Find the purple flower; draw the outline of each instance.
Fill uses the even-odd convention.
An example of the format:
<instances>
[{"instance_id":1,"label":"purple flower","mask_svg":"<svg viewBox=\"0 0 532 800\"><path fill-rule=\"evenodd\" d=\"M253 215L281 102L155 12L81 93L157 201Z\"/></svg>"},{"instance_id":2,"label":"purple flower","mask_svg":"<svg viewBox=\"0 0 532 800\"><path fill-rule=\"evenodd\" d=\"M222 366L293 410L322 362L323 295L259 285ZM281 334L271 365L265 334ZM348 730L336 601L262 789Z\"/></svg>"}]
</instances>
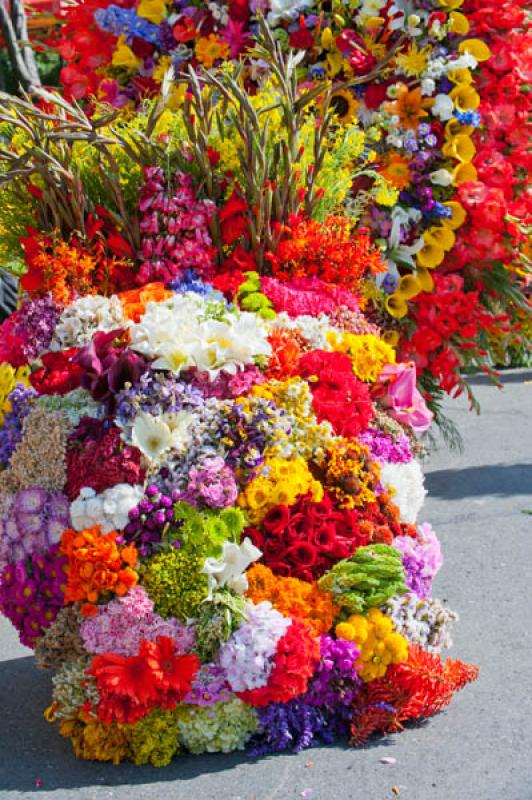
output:
<instances>
[{"instance_id":1,"label":"purple flower","mask_svg":"<svg viewBox=\"0 0 532 800\"><path fill-rule=\"evenodd\" d=\"M405 569L407 586L421 599L425 599L431 595L433 579L443 564L443 557L439 541L430 524L426 523L418 527L417 538L406 536L394 537L393 546L403 553L402 563Z\"/></svg>"}]
</instances>

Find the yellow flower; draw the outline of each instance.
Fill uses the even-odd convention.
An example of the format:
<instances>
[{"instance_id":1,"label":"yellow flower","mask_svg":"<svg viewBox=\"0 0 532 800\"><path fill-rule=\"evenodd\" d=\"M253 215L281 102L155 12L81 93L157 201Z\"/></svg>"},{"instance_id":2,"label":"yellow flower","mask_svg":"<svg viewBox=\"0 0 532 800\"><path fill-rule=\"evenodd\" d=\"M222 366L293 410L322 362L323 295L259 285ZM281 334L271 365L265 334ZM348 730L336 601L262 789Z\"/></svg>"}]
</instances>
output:
<instances>
[{"instance_id":1,"label":"yellow flower","mask_svg":"<svg viewBox=\"0 0 532 800\"><path fill-rule=\"evenodd\" d=\"M337 50L328 53L326 59L326 70L328 78L333 78L344 68L345 64L342 54Z\"/></svg>"},{"instance_id":2,"label":"yellow flower","mask_svg":"<svg viewBox=\"0 0 532 800\"><path fill-rule=\"evenodd\" d=\"M462 125L456 118L452 118L446 123L445 128L445 140L448 141L452 140L453 137L459 134L463 134L469 136L473 134L474 130L473 126Z\"/></svg>"},{"instance_id":3,"label":"yellow flower","mask_svg":"<svg viewBox=\"0 0 532 800\"><path fill-rule=\"evenodd\" d=\"M477 170L472 163L460 163L453 172L453 185L458 186L466 182L473 182L477 180L478 176Z\"/></svg>"},{"instance_id":4,"label":"yellow flower","mask_svg":"<svg viewBox=\"0 0 532 800\"><path fill-rule=\"evenodd\" d=\"M166 3L162 0L141 0L136 10L138 16L142 17L157 25L159 25L166 16L167 8Z\"/></svg>"},{"instance_id":5,"label":"yellow flower","mask_svg":"<svg viewBox=\"0 0 532 800\"><path fill-rule=\"evenodd\" d=\"M131 49L125 42L125 37L121 36L117 42L117 46L112 56L112 65L116 67L123 67L132 70L137 70L140 63L140 61Z\"/></svg>"},{"instance_id":6,"label":"yellow flower","mask_svg":"<svg viewBox=\"0 0 532 800\"><path fill-rule=\"evenodd\" d=\"M439 0L439 5L444 8L448 10L459 8L463 5L464 0Z\"/></svg>"},{"instance_id":7,"label":"yellow flower","mask_svg":"<svg viewBox=\"0 0 532 800\"><path fill-rule=\"evenodd\" d=\"M228 43L220 40L215 34L212 33L207 36L200 37L196 43L195 48L195 54L199 61L207 68L211 68L216 60L226 58L230 52L230 48Z\"/></svg>"},{"instance_id":8,"label":"yellow flower","mask_svg":"<svg viewBox=\"0 0 532 800\"><path fill-rule=\"evenodd\" d=\"M424 241L428 244L431 244L440 247L446 252L452 249L455 243L455 236L451 228L447 226L433 226L426 231L423 236Z\"/></svg>"},{"instance_id":9,"label":"yellow flower","mask_svg":"<svg viewBox=\"0 0 532 800\"><path fill-rule=\"evenodd\" d=\"M454 230L460 227L465 222L466 216L466 211L460 203L456 201L450 201L443 204L445 206L450 209L452 213L452 217L442 219L442 224Z\"/></svg>"},{"instance_id":10,"label":"yellow flower","mask_svg":"<svg viewBox=\"0 0 532 800\"><path fill-rule=\"evenodd\" d=\"M323 497L323 486L314 479L308 468L306 461L300 458L284 459L270 457L266 459L262 473L251 481L240 494L238 498L238 505L245 510L252 525L260 524L270 509L281 503L288 505L293 505L299 497L310 493L314 501L319 502Z\"/></svg>"},{"instance_id":11,"label":"yellow flower","mask_svg":"<svg viewBox=\"0 0 532 800\"><path fill-rule=\"evenodd\" d=\"M422 291L428 292L432 291L434 286L434 282L431 274L428 270L418 267L416 274L418 280L421 287Z\"/></svg>"},{"instance_id":12,"label":"yellow flower","mask_svg":"<svg viewBox=\"0 0 532 800\"><path fill-rule=\"evenodd\" d=\"M335 120L341 124L348 124L353 121L356 115L356 111L358 107L359 103L351 92L347 90L338 90L332 94L330 102L331 108L335 116Z\"/></svg>"},{"instance_id":13,"label":"yellow flower","mask_svg":"<svg viewBox=\"0 0 532 800\"><path fill-rule=\"evenodd\" d=\"M383 179L384 180L378 181L377 190L375 193L375 201L380 205L387 207L393 207L397 201L399 194L399 189L394 187L387 180Z\"/></svg>"},{"instance_id":14,"label":"yellow flower","mask_svg":"<svg viewBox=\"0 0 532 800\"><path fill-rule=\"evenodd\" d=\"M394 330L388 330L384 332L382 339L390 346L395 348L399 344L400 336L398 332Z\"/></svg>"},{"instance_id":15,"label":"yellow flower","mask_svg":"<svg viewBox=\"0 0 532 800\"><path fill-rule=\"evenodd\" d=\"M409 159L397 152L391 152L384 160L384 164L378 172L395 187L400 190L408 187L411 181L411 175L409 167Z\"/></svg>"},{"instance_id":16,"label":"yellow flower","mask_svg":"<svg viewBox=\"0 0 532 800\"><path fill-rule=\"evenodd\" d=\"M426 68L428 63L428 59L426 51L417 47L417 43L413 42L406 52L401 53L396 59L397 64L407 76L414 77L418 77Z\"/></svg>"},{"instance_id":17,"label":"yellow flower","mask_svg":"<svg viewBox=\"0 0 532 800\"><path fill-rule=\"evenodd\" d=\"M472 84L473 78L469 69L464 68L450 70L447 74L447 76L452 83L457 84Z\"/></svg>"},{"instance_id":18,"label":"yellow flower","mask_svg":"<svg viewBox=\"0 0 532 800\"><path fill-rule=\"evenodd\" d=\"M348 333L344 333L339 336L335 334L328 334L328 340L335 351L346 353L350 357L354 374L362 381L370 383L376 382L384 366L395 363L395 352L387 343L372 334L364 334L360 335Z\"/></svg>"},{"instance_id":19,"label":"yellow flower","mask_svg":"<svg viewBox=\"0 0 532 800\"><path fill-rule=\"evenodd\" d=\"M4 424L4 414L11 410L11 405L8 396L18 383L22 383L25 386L29 386L29 378L30 370L29 366L23 366L16 369L9 363L4 362L0 364L0 424Z\"/></svg>"},{"instance_id":20,"label":"yellow flower","mask_svg":"<svg viewBox=\"0 0 532 800\"><path fill-rule=\"evenodd\" d=\"M327 27L323 29L321 36L321 45L322 49L327 50L335 50L335 38L330 28Z\"/></svg>"},{"instance_id":21,"label":"yellow flower","mask_svg":"<svg viewBox=\"0 0 532 800\"><path fill-rule=\"evenodd\" d=\"M476 153L476 149L472 139L464 134L458 134L444 144L442 151L444 156L453 158L463 163L468 163L472 161Z\"/></svg>"},{"instance_id":22,"label":"yellow flower","mask_svg":"<svg viewBox=\"0 0 532 800\"><path fill-rule=\"evenodd\" d=\"M423 290L420 282L415 274L410 274L401 277L395 292L396 296L406 301L413 299L416 296Z\"/></svg>"},{"instance_id":23,"label":"yellow flower","mask_svg":"<svg viewBox=\"0 0 532 800\"><path fill-rule=\"evenodd\" d=\"M425 242L424 246L416 255L417 262L418 266L427 269L433 269L440 265L444 259L445 255L445 250L437 244L429 242Z\"/></svg>"},{"instance_id":24,"label":"yellow flower","mask_svg":"<svg viewBox=\"0 0 532 800\"><path fill-rule=\"evenodd\" d=\"M470 29L470 25L468 20L466 16L461 13L456 11L452 11L449 16L449 31L456 34L461 35L467 35Z\"/></svg>"},{"instance_id":25,"label":"yellow flower","mask_svg":"<svg viewBox=\"0 0 532 800\"><path fill-rule=\"evenodd\" d=\"M346 622L338 624L335 629L336 636L355 643L360 648L360 655L355 663L358 668L358 674L363 681L367 682L384 676L389 665L403 662L408 659L408 641L400 634L396 633L391 619L376 608L371 608L368 612L367 617L360 615L351 615Z\"/></svg>"},{"instance_id":26,"label":"yellow flower","mask_svg":"<svg viewBox=\"0 0 532 800\"><path fill-rule=\"evenodd\" d=\"M476 110L480 104L480 97L473 87L468 84L458 84L450 93L449 95L458 110L463 112L469 110Z\"/></svg>"},{"instance_id":27,"label":"yellow flower","mask_svg":"<svg viewBox=\"0 0 532 800\"><path fill-rule=\"evenodd\" d=\"M172 111L176 111L182 106L185 99L186 93L186 84L181 84L176 88L175 88L169 96L166 107Z\"/></svg>"},{"instance_id":28,"label":"yellow flower","mask_svg":"<svg viewBox=\"0 0 532 800\"><path fill-rule=\"evenodd\" d=\"M408 307L406 302L401 298L394 294L392 294L386 298L385 305L386 309L391 316L398 319L403 318L408 312Z\"/></svg>"},{"instance_id":29,"label":"yellow flower","mask_svg":"<svg viewBox=\"0 0 532 800\"><path fill-rule=\"evenodd\" d=\"M488 46L481 39L475 38L464 40L458 45L458 50L461 54L469 53L479 62L487 61L491 56L491 52Z\"/></svg>"}]
</instances>

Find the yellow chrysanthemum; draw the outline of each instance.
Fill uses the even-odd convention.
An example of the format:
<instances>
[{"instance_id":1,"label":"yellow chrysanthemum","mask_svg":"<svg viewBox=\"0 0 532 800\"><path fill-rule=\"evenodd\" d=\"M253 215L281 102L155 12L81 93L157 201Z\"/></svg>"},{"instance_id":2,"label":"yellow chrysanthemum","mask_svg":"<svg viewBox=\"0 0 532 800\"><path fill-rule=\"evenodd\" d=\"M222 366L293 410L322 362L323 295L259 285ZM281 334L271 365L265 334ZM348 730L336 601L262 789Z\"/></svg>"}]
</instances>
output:
<instances>
[{"instance_id":1,"label":"yellow chrysanthemum","mask_svg":"<svg viewBox=\"0 0 532 800\"><path fill-rule=\"evenodd\" d=\"M424 72L427 67L428 61L428 56L427 51L423 48L418 48L417 43L413 42L406 52L401 53L396 59L397 64L408 77L419 77Z\"/></svg>"},{"instance_id":2,"label":"yellow chrysanthemum","mask_svg":"<svg viewBox=\"0 0 532 800\"><path fill-rule=\"evenodd\" d=\"M372 334L364 334L360 335L349 333L338 334L330 333L328 339L334 350L345 353L350 357L354 374L362 381L370 383L376 382L384 366L395 363L395 351L386 342Z\"/></svg>"},{"instance_id":3,"label":"yellow chrysanthemum","mask_svg":"<svg viewBox=\"0 0 532 800\"><path fill-rule=\"evenodd\" d=\"M229 44L219 39L215 34L212 33L207 36L200 37L196 43L195 50L195 54L198 60L207 68L211 68L217 60L225 58L229 55L230 51Z\"/></svg>"}]
</instances>

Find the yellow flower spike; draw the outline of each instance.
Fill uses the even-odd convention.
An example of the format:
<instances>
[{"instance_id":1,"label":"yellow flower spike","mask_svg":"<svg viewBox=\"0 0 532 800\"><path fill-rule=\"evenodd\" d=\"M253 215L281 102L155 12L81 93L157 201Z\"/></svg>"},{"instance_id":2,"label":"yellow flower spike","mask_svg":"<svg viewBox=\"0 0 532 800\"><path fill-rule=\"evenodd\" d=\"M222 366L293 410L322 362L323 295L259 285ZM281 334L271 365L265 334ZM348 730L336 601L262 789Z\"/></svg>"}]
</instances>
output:
<instances>
[{"instance_id":1,"label":"yellow flower spike","mask_svg":"<svg viewBox=\"0 0 532 800\"><path fill-rule=\"evenodd\" d=\"M477 180L478 176L477 170L472 163L464 164L466 163L460 163L453 172L453 185L458 186L466 182L473 182Z\"/></svg>"},{"instance_id":2,"label":"yellow flower spike","mask_svg":"<svg viewBox=\"0 0 532 800\"><path fill-rule=\"evenodd\" d=\"M337 50L336 50L327 54L326 63L326 67L327 77L334 78L342 69L344 65L344 60L342 54Z\"/></svg>"},{"instance_id":3,"label":"yellow flower spike","mask_svg":"<svg viewBox=\"0 0 532 800\"><path fill-rule=\"evenodd\" d=\"M400 336L398 332L394 330L389 330L383 333L382 339L385 343L395 348L399 344Z\"/></svg>"},{"instance_id":4,"label":"yellow flower spike","mask_svg":"<svg viewBox=\"0 0 532 800\"><path fill-rule=\"evenodd\" d=\"M442 224L454 230L460 228L464 223L467 215L465 210L461 204L457 201L450 201L443 204L443 205L451 210L452 214L452 218L445 218L441 220Z\"/></svg>"},{"instance_id":5,"label":"yellow flower spike","mask_svg":"<svg viewBox=\"0 0 532 800\"><path fill-rule=\"evenodd\" d=\"M122 36L118 39L117 46L112 56L112 65L116 67L122 67L133 70L137 70L140 63L140 61L131 49L125 42L125 37Z\"/></svg>"},{"instance_id":6,"label":"yellow flower spike","mask_svg":"<svg viewBox=\"0 0 532 800\"><path fill-rule=\"evenodd\" d=\"M434 282L431 274L428 270L418 267L416 274L416 276L421 286L423 292L431 292L434 286Z\"/></svg>"},{"instance_id":7,"label":"yellow flower spike","mask_svg":"<svg viewBox=\"0 0 532 800\"><path fill-rule=\"evenodd\" d=\"M469 21L465 15L461 13L456 11L452 11L449 16L449 28L450 32L460 35L466 35L469 33L470 27Z\"/></svg>"},{"instance_id":8,"label":"yellow flower spike","mask_svg":"<svg viewBox=\"0 0 532 800\"><path fill-rule=\"evenodd\" d=\"M415 274L410 274L401 277L395 292L396 296L406 301L411 300L423 290L420 283Z\"/></svg>"},{"instance_id":9,"label":"yellow flower spike","mask_svg":"<svg viewBox=\"0 0 532 800\"><path fill-rule=\"evenodd\" d=\"M387 297L385 304L386 309L391 316L398 319L403 318L408 312L408 307L406 302L401 298L394 294Z\"/></svg>"},{"instance_id":10,"label":"yellow flower spike","mask_svg":"<svg viewBox=\"0 0 532 800\"><path fill-rule=\"evenodd\" d=\"M451 82L457 85L460 84L466 84L468 85L473 83L473 77L469 69L464 68L450 70L447 74L447 76Z\"/></svg>"},{"instance_id":11,"label":"yellow flower spike","mask_svg":"<svg viewBox=\"0 0 532 800\"><path fill-rule=\"evenodd\" d=\"M425 232L423 237L425 242L440 247L445 251L449 251L455 245L455 236L452 230L448 227L443 226L441 227L435 227L433 226Z\"/></svg>"},{"instance_id":12,"label":"yellow flower spike","mask_svg":"<svg viewBox=\"0 0 532 800\"><path fill-rule=\"evenodd\" d=\"M417 264L424 269L433 269L439 266L444 259L445 255L444 249L437 245L432 243L426 242L421 250L416 255Z\"/></svg>"},{"instance_id":13,"label":"yellow flower spike","mask_svg":"<svg viewBox=\"0 0 532 800\"><path fill-rule=\"evenodd\" d=\"M491 56L491 52L489 48L483 40L476 38L462 40L458 47L458 51L462 54L469 53L479 62L487 61Z\"/></svg>"},{"instance_id":14,"label":"yellow flower spike","mask_svg":"<svg viewBox=\"0 0 532 800\"><path fill-rule=\"evenodd\" d=\"M476 149L472 139L464 134L459 134L450 141L444 144L443 149L443 154L447 157L451 157L456 159L463 163L468 163L472 161L476 153Z\"/></svg>"},{"instance_id":15,"label":"yellow flower spike","mask_svg":"<svg viewBox=\"0 0 532 800\"><path fill-rule=\"evenodd\" d=\"M458 84L450 93L450 97L459 111L476 110L480 104L480 96L471 85L465 84Z\"/></svg>"}]
</instances>

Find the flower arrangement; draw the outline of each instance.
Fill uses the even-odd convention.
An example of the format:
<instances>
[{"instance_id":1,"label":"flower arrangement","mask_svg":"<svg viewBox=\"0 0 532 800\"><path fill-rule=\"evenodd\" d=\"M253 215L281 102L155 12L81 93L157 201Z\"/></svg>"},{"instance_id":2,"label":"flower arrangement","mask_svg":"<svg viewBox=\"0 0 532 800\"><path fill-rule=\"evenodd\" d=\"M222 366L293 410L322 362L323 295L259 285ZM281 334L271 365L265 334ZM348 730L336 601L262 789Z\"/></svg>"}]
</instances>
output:
<instances>
[{"instance_id":1,"label":"flower arrangement","mask_svg":"<svg viewBox=\"0 0 532 800\"><path fill-rule=\"evenodd\" d=\"M403 721L436 713L478 673L475 667L440 660L455 615L429 594L443 559L435 532L419 518L425 494L418 456L433 416L416 384L414 360L404 361L372 312L371 288L385 266L385 255L356 214L345 214L349 191L328 179L343 162L366 173L376 135L350 123L336 125L335 86L300 89L300 71L311 75L311 65L282 51L266 26L258 50L278 77L249 97L243 88L248 64L190 75L186 95L176 111L171 90L130 119L91 114L46 91L42 109L20 98L0 112L0 124L14 130L13 153L0 159L7 204L22 196L20 219L31 224L19 241L0 229L0 242L24 274L20 307L6 325L0 501L0 607L44 667L54 670L51 704L45 713L81 758L166 765L176 753L299 750L349 733L357 745L373 732L398 730ZM157 43L167 5L144 1L138 8L101 6L96 18L115 31L125 22ZM207 66L230 53L234 42L219 41L214 27L197 30L178 13L173 29ZM336 74L373 67L358 38L336 35L319 26L331 65L350 56ZM413 87L393 100L403 115L424 118L424 108ZM135 53L124 39L113 57L117 67L134 70ZM62 266L56 292L47 269L56 259ZM73 181L78 188L68 209L60 199ZM270 24L288 20L284 4L277 4ZM306 32L304 14L293 32L295 46ZM18 337L31 323L40 335ZM408 64L426 57L410 49Z\"/></svg>"}]
</instances>

